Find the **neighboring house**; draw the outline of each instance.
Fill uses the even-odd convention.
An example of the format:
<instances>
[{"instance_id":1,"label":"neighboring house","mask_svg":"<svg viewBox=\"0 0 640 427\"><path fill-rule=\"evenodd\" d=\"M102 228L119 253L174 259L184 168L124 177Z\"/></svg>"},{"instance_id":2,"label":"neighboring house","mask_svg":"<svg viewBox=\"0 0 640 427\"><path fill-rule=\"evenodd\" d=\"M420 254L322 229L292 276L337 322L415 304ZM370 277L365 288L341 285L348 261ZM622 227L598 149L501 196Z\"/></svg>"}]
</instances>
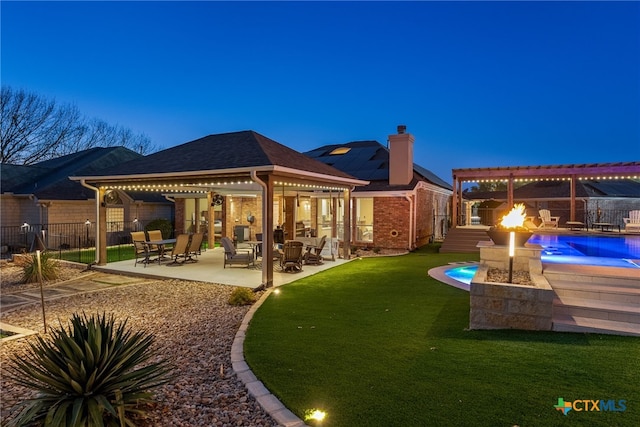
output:
<instances>
[{"instance_id":1,"label":"neighboring house","mask_svg":"<svg viewBox=\"0 0 640 427\"><path fill-rule=\"evenodd\" d=\"M42 237L43 245L51 249L92 244L95 230L96 212L95 191L69 179L71 175L91 175L143 156L123 147L93 148L28 166L1 164L0 224L2 228L2 247L10 246L15 250L31 245L35 235ZM126 237L131 229L138 227L136 220L163 218L173 220L174 204L157 193L116 191L106 201L110 236L117 242Z\"/></svg>"},{"instance_id":2,"label":"neighboring house","mask_svg":"<svg viewBox=\"0 0 640 427\"><path fill-rule=\"evenodd\" d=\"M576 181L575 194L576 201L575 210L575 219L586 224L590 224L604 222L623 227L623 218L628 216L629 211L640 209L640 179L582 179ZM535 224L539 225L538 209L550 209L552 216L559 216L561 225L570 220L570 182L566 180L541 180L526 184L514 189L513 196L515 203L524 203L529 216L534 217ZM464 223L471 224L493 225L511 208L506 205L507 191L479 192L467 192L462 193L467 208L463 211Z\"/></svg>"},{"instance_id":3,"label":"neighboring house","mask_svg":"<svg viewBox=\"0 0 640 427\"><path fill-rule=\"evenodd\" d=\"M440 240L446 234L452 187L427 169L413 163L413 149L414 137L406 132L405 126L398 126L398 134L389 136L389 149L376 141L360 141L324 146L305 153L312 158L319 160L359 179L370 181L369 185L357 187L350 193L353 200L351 223L355 225L352 239L354 245L378 248L413 249L434 240Z\"/></svg>"}]
</instances>

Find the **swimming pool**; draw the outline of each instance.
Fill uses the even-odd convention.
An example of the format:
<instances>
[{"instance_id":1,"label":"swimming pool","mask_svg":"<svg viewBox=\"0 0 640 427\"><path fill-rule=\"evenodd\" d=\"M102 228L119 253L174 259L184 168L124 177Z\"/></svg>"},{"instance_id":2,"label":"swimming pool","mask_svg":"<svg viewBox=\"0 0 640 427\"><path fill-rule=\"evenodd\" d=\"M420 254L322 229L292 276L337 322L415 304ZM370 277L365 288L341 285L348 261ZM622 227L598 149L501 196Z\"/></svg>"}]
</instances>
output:
<instances>
[{"instance_id":1,"label":"swimming pool","mask_svg":"<svg viewBox=\"0 0 640 427\"><path fill-rule=\"evenodd\" d=\"M573 235L542 235L534 234L527 243L542 245L543 249L541 258L543 263L555 263L606 266L629 268L640 268L640 236L595 236Z\"/></svg>"},{"instance_id":2,"label":"swimming pool","mask_svg":"<svg viewBox=\"0 0 640 427\"><path fill-rule=\"evenodd\" d=\"M542 235L534 234L527 243L537 244L543 247L541 257L542 263L571 264L588 265L627 268L640 268L640 236L595 236L561 235ZM469 284L477 270L477 265L455 267L445 271L446 275L460 282Z\"/></svg>"}]
</instances>

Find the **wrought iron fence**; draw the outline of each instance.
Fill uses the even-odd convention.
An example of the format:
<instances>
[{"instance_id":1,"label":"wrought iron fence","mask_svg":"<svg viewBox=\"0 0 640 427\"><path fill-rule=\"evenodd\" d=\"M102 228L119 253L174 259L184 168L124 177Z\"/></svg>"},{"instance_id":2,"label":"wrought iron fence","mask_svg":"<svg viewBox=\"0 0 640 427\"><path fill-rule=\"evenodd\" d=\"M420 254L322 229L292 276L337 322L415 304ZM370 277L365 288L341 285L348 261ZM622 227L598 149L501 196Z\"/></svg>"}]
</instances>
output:
<instances>
[{"instance_id":1,"label":"wrought iron fence","mask_svg":"<svg viewBox=\"0 0 640 427\"><path fill-rule=\"evenodd\" d=\"M95 222L88 222L80 223L32 224L25 223L21 226L0 226L0 243L3 257L9 257L13 254L38 250L47 250L59 258L82 263L91 264L95 259L95 238L96 226ZM130 258L132 245L130 232L144 230L146 225L150 221L141 220L133 222L107 222L106 242L108 249L108 261L111 262Z\"/></svg>"},{"instance_id":2,"label":"wrought iron fence","mask_svg":"<svg viewBox=\"0 0 640 427\"><path fill-rule=\"evenodd\" d=\"M576 209L575 217L575 221L583 223L586 228L594 229L594 224L603 223L610 224L613 228L624 230L624 218L628 218L630 209L604 209L597 207L594 209ZM478 225L493 226L498 224L502 217L506 212L497 209L487 208L477 208L467 222L466 215L462 215L460 225ZM559 223L560 227L565 226L568 221L571 221L570 214L570 209L564 208L556 208L550 207L551 215L559 217ZM537 226L540 221L537 212L529 217Z\"/></svg>"}]
</instances>

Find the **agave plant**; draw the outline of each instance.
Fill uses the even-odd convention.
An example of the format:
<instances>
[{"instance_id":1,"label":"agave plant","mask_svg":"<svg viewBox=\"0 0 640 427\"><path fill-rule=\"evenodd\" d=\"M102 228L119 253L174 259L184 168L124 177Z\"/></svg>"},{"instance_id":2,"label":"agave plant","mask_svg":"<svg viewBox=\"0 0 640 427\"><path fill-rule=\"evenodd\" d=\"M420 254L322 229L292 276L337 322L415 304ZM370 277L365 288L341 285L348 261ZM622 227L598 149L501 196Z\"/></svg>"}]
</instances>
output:
<instances>
[{"instance_id":1,"label":"agave plant","mask_svg":"<svg viewBox=\"0 0 640 427\"><path fill-rule=\"evenodd\" d=\"M22 279L24 283L30 283L39 281L38 274L38 268L37 253L32 253L25 256L21 262L23 271L22 274ZM53 258L49 252L44 251L40 255L40 270L43 280L51 280L57 278L59 269L59 266L57 260Z\"/></svg>"},{"instance_id":2,"label":"agave plant","mask_svg":"<svg viewBox=\"0 0 640 427\"><path fill-rule=\"evenodd\" d=\"M23 403L24 407L9 425L28 425L35 422L50 426L102 426L106 425L135 426L131 416L143 417L146 411L144 404L152 402L152 389L173 379L169 362L163 359L152 363L147 363L158 356L157 350L151 348L155 337L151 334L133 332L126 327L126 320L116 325L113 314L107 318L106 314L88 317L85 313L72 315L68 331L62 324L51 331L51 340L46 340L41 337L31 343L26 356L13 359L7 366L8 373L18 383L38 391L37 396Z\"/></svg>"}]
</instances>

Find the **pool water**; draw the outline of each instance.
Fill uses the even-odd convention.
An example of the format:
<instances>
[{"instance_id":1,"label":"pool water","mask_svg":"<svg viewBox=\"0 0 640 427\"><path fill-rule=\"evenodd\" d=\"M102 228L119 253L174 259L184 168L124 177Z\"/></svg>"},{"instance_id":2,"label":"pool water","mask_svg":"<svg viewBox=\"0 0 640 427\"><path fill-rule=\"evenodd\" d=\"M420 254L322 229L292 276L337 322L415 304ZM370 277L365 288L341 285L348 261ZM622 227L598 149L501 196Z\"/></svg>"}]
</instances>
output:
<instances>
[{"instance_id":1,"label":"pool water","mask_svg":"<svg viewBox=\"0 0 640 427\"><path fill-rule=\"evenodd\" d=\"M624 268L640 268L640 236L584 236L562 235L540 235L534 234L527 243L537 244L543 247L541 258L543 263L572 264L617 267ZM470 265L450 269L445 272L446 275L460 282L469 284L477 270L477 265Z\"/></svg>"},{"instance_id":2,"label":"pool water","mask_svg":"<svg viewBox=\"0 0 640 427\"><path fill-rule=\"evenodd\" d=\"M527 243L542 245L543 249L541 258L543 263L555 263L635 268L640 268L640 236L608 236L540 235L534 234Z\"/></svg>"}]
</instances>

